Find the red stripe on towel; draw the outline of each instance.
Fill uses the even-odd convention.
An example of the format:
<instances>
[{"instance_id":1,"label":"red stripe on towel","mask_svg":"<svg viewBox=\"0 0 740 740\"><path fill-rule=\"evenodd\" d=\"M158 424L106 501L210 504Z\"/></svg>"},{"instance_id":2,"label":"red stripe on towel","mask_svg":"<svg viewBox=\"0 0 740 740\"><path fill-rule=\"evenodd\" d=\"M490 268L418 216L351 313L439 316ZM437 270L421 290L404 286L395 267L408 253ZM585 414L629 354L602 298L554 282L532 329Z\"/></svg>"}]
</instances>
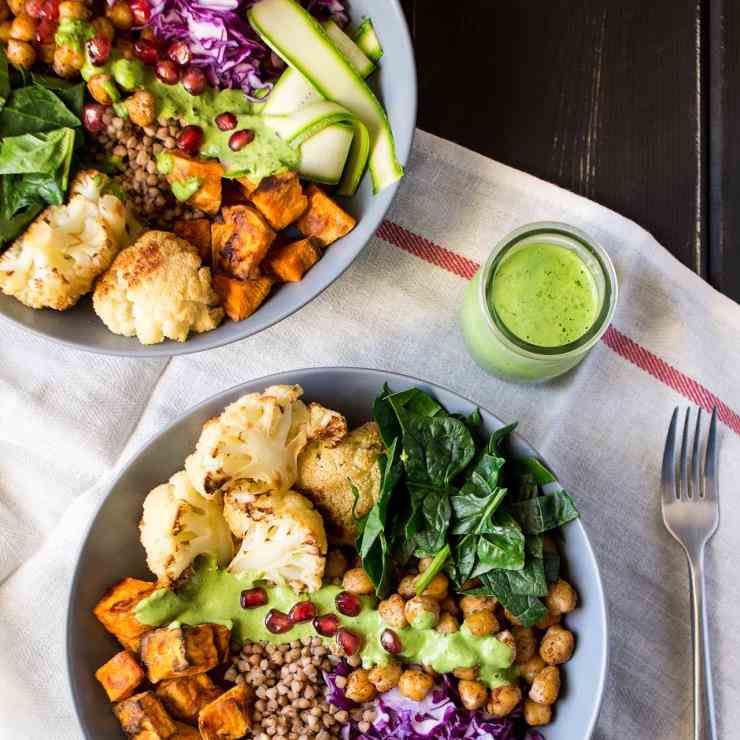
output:
<instances>
[{"instance_id":1,"label":"red stripe on towel","mask_svg":"<svg viewBox=\"0 0 740 740\"><path fill-rule=\"evenodd\" d=\"M708 411L716 407L718 418L736 433L740 435L740 416L712 392L699 382L679 370L611 325L602 338L603 343L611 350L698 406ZM437 244L389 220L383 220L376 234L386 242L451 273L468 280L474 276L480 264Z\"/></svg>"}]
</instances>

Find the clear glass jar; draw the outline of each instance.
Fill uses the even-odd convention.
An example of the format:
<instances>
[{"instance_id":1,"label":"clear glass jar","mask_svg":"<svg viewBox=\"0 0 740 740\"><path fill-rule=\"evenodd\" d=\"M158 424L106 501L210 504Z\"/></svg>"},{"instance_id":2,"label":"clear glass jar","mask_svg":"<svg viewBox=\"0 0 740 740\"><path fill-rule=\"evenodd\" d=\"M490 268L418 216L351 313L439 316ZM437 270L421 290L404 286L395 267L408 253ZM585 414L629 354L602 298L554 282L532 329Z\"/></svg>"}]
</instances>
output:
<instances>
[{"instance_id":1,"label":"clear glass jar","mask_svg":"<svg viewBox=\"0 0 740 740\"><path fill-rule=\"evenodd\" d=\"M467 288L460 316L461 329L468 349L479 366L489 373L508 380L523 382L535 382L548 380L563 374L578 364L609 327L617 303L618 289L617 276L611 260L605 250L595 241L577 228L558 222L539 222L520 227L503 238L495 247L484 265L480 268ZM561 346L547 347L531 344L512 333L502 321L489 297L489 288L505 258L526 247L536 244L553 244L573 251L590 273L596 286L598 314L590 329L574 341Z\"/></svg>"}]
</instances>

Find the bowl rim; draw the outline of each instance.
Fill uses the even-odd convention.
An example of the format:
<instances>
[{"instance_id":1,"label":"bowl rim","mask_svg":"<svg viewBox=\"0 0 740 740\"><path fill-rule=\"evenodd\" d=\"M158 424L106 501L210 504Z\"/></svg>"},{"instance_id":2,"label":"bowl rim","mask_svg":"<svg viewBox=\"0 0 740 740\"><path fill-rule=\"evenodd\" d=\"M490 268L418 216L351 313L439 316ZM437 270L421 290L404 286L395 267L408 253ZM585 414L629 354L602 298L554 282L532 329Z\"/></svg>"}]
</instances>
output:
<instances>
[{"instance_id":1,"label":"bowl rim","mask_svg":"<svg viewBox=\"0 0 740 740\"><path fill-rule=\"evenodd\" d=\"M76 350L98 355L136 358L142 360L173 357L204 352L248 339L288 318L317 298L343 275L362 253L376 232L394 201L403 178L383 190L387 201L381 212L375 229L362 244L358 245L352 258L323 282L315 293L298 299L296 303L271 318L257 321L250 331L240 336L224 336L216 334L219 328L201 335L202 339L198 346L190 342L191 336L183 342L169 340L153 345L141 345L135 337L121 337L131 341L131 349L97 347L90 344L63 338L20 321L0 310L0 321L8 323L36 336ZM415 134L418 109L418 78L412 38L399 0L385 0L388 4L386 12L392 14L402 36L402 52L406 59L401 61L411 69L410 85L407 89L407 108L410 112L412 124L409 135L402 141L395 139L397 160L405 167L408 161ZM366 171L364 178L370 177ZM378 197L379 193L370 197Z\"/></svg>"},{"instance_id":2,"label":"bowl rim","mask_svg":"<svg viewBox=\"0 0 740 740\"><path fill-rule=\"evenodd\" d=\"M81 557L101 509L115 490L120 482L147 449L168 435L172 429L205 407L227 396L245 392L247 387L258 385L267 386L282 383L288 383L297 375L318 375L331 372L350 375L358 373L376 375L385 380L392 378L425 386L448 393L478 408L502 426L504 422L490 410L464 395L442 384L424 380L415 376L390 370L357 366L326 366L284 370L238 383L211 395L179 414L162 429L146 438L119 467L118 471L106 486L106 493L101 497L90 516L76 549L74 559L74 572L68 588L64 644L67 687L73 703L75 717L84 737L88 740L95 740L83 724L80 709L81 702L76 683L73 679L71 642L73 632L72 601L77 592L80 575ZM608 605L599 563L582 519L578 518L565 526L581 529L586 553L594 564L595 580L595 597L604 638L599 655L600 670L596 680L597 698L592 708L584 740L592 737L603 703L609 658L610 631L609 626ZM515 431L515 435L535 452L538 458L547 464L537 449L522 435ZM548 464L548 469L556 470Z\"/></svg>"}]
</instances>

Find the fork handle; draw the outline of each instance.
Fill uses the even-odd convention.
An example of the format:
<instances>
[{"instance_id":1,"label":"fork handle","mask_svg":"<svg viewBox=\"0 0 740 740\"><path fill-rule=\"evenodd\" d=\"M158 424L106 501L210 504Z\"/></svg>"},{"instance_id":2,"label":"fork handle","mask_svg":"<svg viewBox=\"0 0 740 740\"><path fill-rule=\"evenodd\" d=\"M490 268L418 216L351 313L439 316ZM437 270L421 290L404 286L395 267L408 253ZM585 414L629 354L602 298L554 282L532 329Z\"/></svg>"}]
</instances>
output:
<instances>
[{"instance_id":1,"label":"fork handle","mask_svg":"<svg viewBox=\"0 0 740 740\"><path fill-rule=\"evenodd\" d=\"M705 604L704 563L704 551L702 547L694 557L689 555L688 560L690 576L691 614L694 678L693 683L694 716L693 727L693 740L717 740L712 681L711 660L709 649Z\"/></svg>"}]
</instances>

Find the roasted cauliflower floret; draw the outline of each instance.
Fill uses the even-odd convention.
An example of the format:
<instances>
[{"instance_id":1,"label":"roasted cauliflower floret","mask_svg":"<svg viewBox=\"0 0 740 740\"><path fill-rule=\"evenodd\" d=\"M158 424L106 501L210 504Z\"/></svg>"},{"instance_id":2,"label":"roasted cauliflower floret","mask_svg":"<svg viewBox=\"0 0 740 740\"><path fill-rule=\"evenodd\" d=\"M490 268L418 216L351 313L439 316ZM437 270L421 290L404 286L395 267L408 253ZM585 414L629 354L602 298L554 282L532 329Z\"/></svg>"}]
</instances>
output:
<instances>
[{"instance_id":1,"label":"roasted cauliflower floret","mask_svg":"<svg viewBox=\"0 0 740 740\"><path fill-rule=\"evenodd\" d=\"M312 501L324 517L330 541L352 544L356 533L355 516L362 516L370 510L378 497L380 485L380 474L378 459L383 449L376 422L369 422L352 431L337 445L329 439L313 441L303 451L298 459L298 476L296 487ZM357 504L353 513L354 497L350 480L358 492Z\"/></svg>"},{"instance_id":2,"label":"roasted cauliflower floret","mask_svg":"<svg viewBox=\"0 0 740 740\"><path fill-rule=\"evenodd\" d=\"M162 581L168 582L176 580L198 555L205 554L215 556L221 565L225 565L233 558L234 548L231 532L223 516L221 496L217 495L210 500L204 499L192 486L186 473L182 470L171 477L169 482L158 486L149 493L144 502L140 530L141 541L147 555L147 563L150 570Z\"/></svg>"},{"instance_id":3,"label":"roasted cauliflower floret","mask_svg":"<svg viewBox=\"0 0 740 740\"><path fill-rule=\"evenodd\" d=\"M71 186L69 202L65 205L51 206L38 216L24 233L0 256L0 288L5 294L13 296L29 307L65 310L76 304L80 297L90 291L96 278L108 268L118 252L134 238L138 227L119 198L104 190L110 178L92 169L78 174Z\"/></svg>"},{"instance_id":4,"label":"roasted cauliflower floret","mask_svg":"<svg viewBox=\"0 0 740 740\"><path fill-rule=\"evenodd\" d=\"M126 336L137 336L140 342L147 345L161 342L166 338L181 342L186 340L191 331L198 333L214 329L222 320L223 312L216 294L212 287L210 269L203 266L196 247L171 233L162 231L148 231L133 244L118 255L109 269L98 282L93 297L94 310L112 332Z\"/></svg>"},{"instance_id":5,"label":"roasted cauliflower floret","mask_svg":"<svg viewBox=\"0 0 740 740\"><path fill-rule=\"evenodd\" d=\"M312 592L321 588L327 549L327 542L322 518L308 499L294 491L272 492L267 494L257 495L235 484L226 494L224 500L224 514L234 535L243 539L239 551L229 566L229 571L236 574L248 573L254 577L262 577L277 583L286 583L296 591L308 590Z\"/></svg>"}]
</instances>

